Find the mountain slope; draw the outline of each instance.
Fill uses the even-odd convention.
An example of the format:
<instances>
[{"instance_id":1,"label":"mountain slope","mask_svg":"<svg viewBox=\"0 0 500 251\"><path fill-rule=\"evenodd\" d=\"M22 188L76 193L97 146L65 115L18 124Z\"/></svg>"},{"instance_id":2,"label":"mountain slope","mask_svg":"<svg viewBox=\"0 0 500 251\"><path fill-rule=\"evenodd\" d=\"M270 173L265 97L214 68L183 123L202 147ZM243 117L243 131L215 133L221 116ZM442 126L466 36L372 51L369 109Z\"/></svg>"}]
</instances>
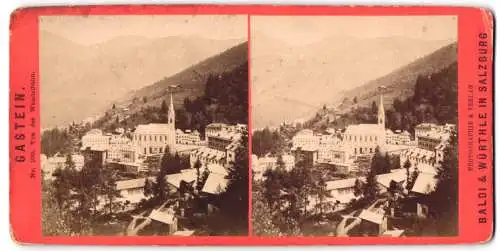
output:
<instances>
[{"instance_id":1,"label":"mountain slope","mask_svg":"<svg viewBox=\"0 0 500 251\"><path fill-rule=\"evenodd\" d=\"M342 98L343 90L359 86L408 64L422 56L435 51L449 42L438 40L426 40L392 36L388 37L365 38L334 36L303 45L290 45L288 41L262 35L257 32L252 35L251 51L252 81L253 128L277 125L281 122L307 118L307 114L313 115L314 111L326 104L328 107Z\"/></svg>"},{"instance_id":2,"label":"mountain slope","mask_svg":"<svg viewBox=\"0 0 500 251\"><path fill-rule=\"evenodd\" d=\"M168 103L170 99L170 93L172 93L174 105L177 113L176 120L189 120L189 122L183 121L178 121L178 128L190 128L186 124L192 124L193 118L188 114L182 114L178 113L185 108L186 99L195 102L196 100L207 96L207 83L210 77L218 82L225 82L229 81L228 87L221 86L218 88L222 91L228 88L237 88L237 86L242 85L240 89L245 91L244 97L247 98L248 75L247 70L248 66L248 43L244 42L225 51L219 54L206 59L178 73L135 91L132 91L115 103L115 110L111 104L103 115L93 126L105 129L120 126L131 128L140 123L161 122L165 119L166 114L161 114L160 110L163 102ZM245 119L247 116L246 100L237 100L245 105ZM200 124L204 124L204 120L195 128L201 128ZM226 113L227 116L231 117L230 111ZM206 108L206 114L212 108ZM187 113L196 113L196 111L187 111ZM246 122L239 119L237 121L241 123ZM241 91L237 91L234 93L241 93ZM241 113L236 115L240 117Z\"/></svg>"},{"instance_id":3,"label":"mountain slope","mask_svg":"<svg viewBox=\"0 0 500 251\"><path fill-rule=\"evenodd\" d=\"M200 62L178 73L163 79L153 84L128 93L120 101L120 103L129 103L135 99L147 98L147 105L151 105L156 106L160 104L170 90L174 92L174 105L180 105L186 97L194 98L203 93L204 87L208 76L212 74L219 74L230 71L247 62L248 58L248 43L244 42L225 51ZM178 86L174 88L168 88L172 86Z\"/></svg>"},{"instance_id":4,"label":"mountain slope","mask_svg":"<svg viewBox=\"0 0 500 251\"><path fill-rule=\"evenodd\" d=\"M420 58L411 63L392 72L387 75L376 79L356 88L343 92L343 98L344 102L339 106L340 110L349 110L353 105L353 99L356 98L357 102L356 106L367 106L371 105L373 101L378 102L377 98L379 94L378 87L385 86L386 90L384 93L384 104L388 107L392 105L393 101L396 97L402 100L412 95L416 80L419 75L424 76L428 76L444 69L457 62L457 43L452 43L430 54Z\"/></svg>"},{"instance_id":5,"label":"mountain slope","mask_svg":"<svg viewBox=\"0 0 500 251\"><path fill-rule=\"evenodd\" d=\"M137 36L122 36L98 44L86 45L77 44L65 38L46 31L40 31L40 40L41 120L42 128L64 125L73 121L81 121L87 117L102 114L103 110L132 90L138 89L151 84L166 76L170 76L204 59L217 54L241 42L233 39L225 40L206 39L199 37L170 37L148 38Z\"/></svg>"}]
</instances>

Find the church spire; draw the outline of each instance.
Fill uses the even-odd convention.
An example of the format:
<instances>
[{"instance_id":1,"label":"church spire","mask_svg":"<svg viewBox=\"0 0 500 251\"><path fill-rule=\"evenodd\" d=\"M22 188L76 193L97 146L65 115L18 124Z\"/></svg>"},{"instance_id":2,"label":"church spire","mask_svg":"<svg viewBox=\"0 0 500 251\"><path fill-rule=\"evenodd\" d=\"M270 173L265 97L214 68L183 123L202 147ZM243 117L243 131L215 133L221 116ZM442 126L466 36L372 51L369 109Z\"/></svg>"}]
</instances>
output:
<instances>
[{"instance_id":1,"label":"church spire","mask_svg":"<svg viewBox=\"0 0 500 251\"><path fill-rule=\"evenodd\" d=\"M172 93L171 93L170 97L170 101L168 113L168 122L169 124L173 124L175 128L175 109L174 109Z\"/></svg>"},{"instance_id":2,"label":"church spire","mask_svg":"<svg viewBox=\"0 0 500 251\"><path fill-rule=\"evenodd\" d=\"M378 109L378 125L382 127L383 128L385 128L385 117L384 100L383 95L385 88L386 87L383 86L379 87L380 95L380 99Z\"/></svg>"}]
</instances>

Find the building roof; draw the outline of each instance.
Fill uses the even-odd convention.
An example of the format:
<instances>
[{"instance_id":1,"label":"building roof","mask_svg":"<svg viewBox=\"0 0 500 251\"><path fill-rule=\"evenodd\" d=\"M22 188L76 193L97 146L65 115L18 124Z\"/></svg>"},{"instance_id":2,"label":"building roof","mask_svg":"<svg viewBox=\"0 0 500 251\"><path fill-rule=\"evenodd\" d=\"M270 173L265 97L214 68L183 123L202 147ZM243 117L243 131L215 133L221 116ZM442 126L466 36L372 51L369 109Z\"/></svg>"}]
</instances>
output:
<instances>
[{"instance_id":1,"label":"building roof","mask_svg":"<svg viewBox=\"0 0 500 251\"><path fill-rule=\"evenodd\" d=\"M169 225L173 224L175 219L175 215L173 213L162 211L155 209L150 213L150 214L148 217L153 220L164 223Z\"/></svg>"},{"instance_id":2,"label":"building roof","mask_svg":"<svg viewBox=\"0 0 500 251\"><path fill-rule=\"evenodd\" d=\"M313 152L318 151L319 145L313 144L305 144L307 145L296 146L292 147L292 151L298 150L303 151Z\"/></svg>"},{"instance_id":3,"label":"building roof","mask_svg":"<svg viewBox=\"0 0 500 251\"><path fill-rule=\"evenodd\" d=\"M380 225L383 221L384 215L379 213L374 212L364 209L358 217L364 220Z\"/></svg>"},{"instance_id":4,"label":"building roof","mask_svg":"<svg viewBox=\"0 0 500 251\"><path fill-rule=\"evenodd\" d=\"M404 232L404 230L396 229L392 230L385 231L382 235L383 236L394 237L398 237L402 236L402 235Z\"/></svg>"},{"instance_id":5,"label":"building roof","mask_svg":"<svg viewBox=\"0 0 500 251\"><path fill-rule=\"evenodd\" d=\"M104 152L108 150L106 147L100 146L83 146L79 149L82 151L93 151Z\"/></svg>"},{"instance_id":6,"label":"building roof","mask_svg":"<svg viewBox=\"0 0 500 251\"><path fill-rule=\"evenodd\" d=\"M196 169L185 169L178 173L167 175L165 177L166 182L172 185L177 188L179 188L182 180L183 181L189 183L190 183L196 180L197 176L196 171Z\"/></svg>"},{"instance_id":7,"label":"building roof","mask_svg":"<svg viewBox=\"0 0 500 251\"><path fill-rule=\"evenodd\" d=\"M345 134L372 134L378 132L376 131L381 131L382 133L386 130L378 124L358 124L356 125L349 125L346 129Z\"/></svg>"},{"instance_id":8,"label":"building roof","mask_svg":"<svg viewBox=\"0 0 500 251\"><path fill-rule=\"evenodd\" d=\"M225 175L223 175L215 173L210 173L206 181L202 190L202 192L208 193L211 194L219 194L225 191L227 187L228 183L228 181L225 177Z\"/></svg>"},{"instance_id":9,"label":"building roof","mask_svg":"<svg viewBox=\"0 0 500 251\"><path fill-rule=\"evenodd\" d=\"M195 233L194 232L193 230L185 230L181 231L177 231L173 233L173 236L191 236Z\"/></svg>"},{"instance_id":10,"label":"building roof","mask_svg":"<svg viewBox=\"0 0 500 251\"><path fill-rule=\"evenodd\" d=\"M93 129L89 131L84 135L101 135L103 134L102 130L98 129Z\"/></svg>"},{"instance_id":11,"label":"building roof","mask_svg":"<svg viewBox=\"0 0 500 251\"><path fill-rule=\"evenodd\" d=\"M228 170L221 165L217 164L208 164L207 167L210 172L210 173L214 173L226 176L228 175Z\"/></svg>"},{"instance_id":12,"label":"building roof","mask_svg":"<svg viewBox=\"0 0 500 251\"><path fill-rule=\"evenodd\" d=\"M228 125L223 123L211 123L209 124L204 128L209 129L213 128L215 129L225 127L229 126Z\"/></svg>"},{"instance_id":13,"label":"building roof","mask_svg":"<svg viewBox=\"0 0 500 251\"><path fill-rule=\"evenodd\" d=\"M414 192L422 194L428 194L434 191L436 187L437 183L437 179L436 179L434 174L424 173L420 173L417 178L411 191Z\"/></svg>"},{"instance_id":14,"label":"building roof","mask_svg":"<svg viewBox=\"0 0 500 251\"><path fill-rule=\"evenodd\" d=\"M134 179L118 181L116 183L116 189L118 190L122 190L134 188L139 188L144 187L146 179L147 178L141 178L137 179Z\"/></svg>"},{"instance_id":15,"label":"building roof","mask_svg":"<svg viewBox=\"0 0 500 251\"><path fill-rule=\"evenodd\" d=\"M436 175L437 173L437 168L432 165L422 163L418 163L416 167L417 168L419 172L424 173Z\"/></svg>"},{"instance_id":16,"label":"building roof","mask_svg":"<svg viewBox=\"0 0 500 251\"><path fill-rule=\"evenodd\" d=\"M393 171L389 173L381 174L377 175L377 182L387 188L391 187L390 186L391 181L394 181L398 183L403 182L407 179L406 170L401 168Z\"/></svg>"},{"instance_id":17,"label":"building roof","mask_svg":"<svg viewBox=\"0 0 500 251\"><path fill-rule=\"evenodd\" d=\"M163 124L155 123L151 123L149 124L145 124L137 125L135 132L135 133L148 134L163 134L168 133L171 129L172 128L170 124Z\"/></svg>"},{"instance_id":18,"label":"building roof","mask_svg":"<svg viewBox=\"0 0 500 251\"><path fill-rule=\"evenodd\" d=\"M300 130L300 131L296 133L296 136L311 136L315 133L312 130L308 129L304 129Z\"/></svg>"},{"instance_id":19,"label":"building roof","mask_svg":"<svg viewBox=\"0 0 500 251\"><path fill-rule=\"evenodd\" d=\"M360 177L358 178L353 178L343 179L331 181L324 182L326 183L326 190L330 191L331 190L341 189L346 188L354 187L356 183L356 180L358 179L363 182L365 181L365 177Z\"/></svg>"}]
</instances>

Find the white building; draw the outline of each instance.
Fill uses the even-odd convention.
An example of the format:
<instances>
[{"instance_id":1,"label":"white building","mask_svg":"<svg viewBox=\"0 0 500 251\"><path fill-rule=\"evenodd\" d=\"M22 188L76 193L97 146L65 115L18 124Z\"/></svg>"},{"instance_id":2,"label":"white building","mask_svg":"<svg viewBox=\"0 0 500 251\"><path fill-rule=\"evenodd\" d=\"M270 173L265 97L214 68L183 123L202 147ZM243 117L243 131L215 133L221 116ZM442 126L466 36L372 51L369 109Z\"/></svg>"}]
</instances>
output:
<instances>
[{"instance_id":1,"label":"white building","mask_svg":"<svg viewBox=\"0 0 500 251\"><path fill-rule=\"evenodd\" d=\"M385 119L385 113L383 99L383 94L381 94L378 109L378 124L365 124L349 125L346 130L343 136L343 144L349 146L349 152L355 155L370 154L374 153L377 146L382 147L386 144Z\"/></svg>"},{"instance_id":2,"label":"white building","mask_svg":"<svg viewBox=\"0 0 500 251\"><path fill-rule=\"evenodd\" d=\"M124 162L135 162L136 158L135 157L135 149L130 139L124 136L112 135L109 141L109 147L107 155L107 160L113 161Z\"/></svg>"},{"instance_id":3,"label":"white building","mask_svg":"<svg viewBox=\"0 0 500 251\"><path fill-rule=\"evenodd\" d=\"M304 129L300 131L292 138L292 148L297 148L307 146L319 146L320 141L320 137L316 136L313 131L309 129Z\"/></svg>"},{"instance_id":4,"label":"white building","mask_svg":"<svg viewBox=\"0 0 500 251\"><path fill-rule=\"evenodd\" d=\"M411 163L412 166L416 166L422 164L428 165L436 167L440 164L444 157L444 150L449 145L450 133L455 129L453 125L444 126L428 123L424 123L416 126L415 133L416 131L416 139L417 145L401 152L400 159L402 168L407 160Z\"/></svg>"},{"instance_id":5,"label":"white building","mask_svg":"<svg viewBox=\"0 0 500 251\"><path fill-rule=\"evenodd\" d=\"M81 140L82 142L82 148L101 149L105 150L109 149L109 141L111 136L109 135L104 135L102 131L98 129L92 129L83 136Z\"/></svg>"},{"instance_id":6,"label":"white building","mask_svg":"<svg viewBox=\"0 0 500 251\"><path fill-rule=\"evenodd\" d=\"M410 133L407 131L403 131L402 133L399 129L394 132L389 129L387 129L386 132L386 144L391 145L411 145L412 142L411 141Z\"/></svg>"},{"instance_id":7,"label":"white building","mask_svg":"<svg viewBox=\"0 0 500 251\"><path fill-rule=\"evenodd\" d=\"M47 157L46 155L42 154L41 154L40 158L41 162L41 167L43 172L44 178L49 180L53 179L52 175L54 171L60 168L61 169L65 168L66 161L68 156L57 154L52 157ZM83 168L84 164L84 159L83 155L77 154L72 154L71 157L74 164L76 170L80 170Z\"/></svg>"},{"instance_id":8,"label":"white building","mask_svg":"<svg viewBox=\"0 0 500 251\"><path fill-rule=\"evenodd\" d=\"M209 164L228 165L236 161L236 154L241 142L240 142L242 134L237 132L233 130L236 127L223 124L211 124L212 128L210 132L207 136L207 146L203 146L195 150L190 153L190 163L192 168L198 159L204 167ZM216 130L218 131L212 129L217 125L217 127L223 126L226 129ZM227 130L227 128L232 128L231 130Z\"/></svg>"},{"instance_id":9,"label":"white building","mask_svg":"<svg viewBox=\"0 0 500 251\"><path fill-rule=\"evenodd\" d=\"M177 128L176 133L176 143L178 144L191 145L203 145L207 142L201 140L201 136L199 132L196 130L195 131L187 130L185 132Z\"/></svg>"},{"instance_id":10,"label":"white building","mask_svg":"<svg viewBox=\"0 0 500 251\"><path fill-rule=\"evenodd\" d=\"M149 156L152 155L163 154L168 147L172 153L176 151L175 111L173 105L172 94L170 100L170 104L168 114L168 123L164 124L153 123L142 125L138 125L136 129L133 134L133 139L132 139L134 147L137 154Z\"/></svg>"}]
</instances>

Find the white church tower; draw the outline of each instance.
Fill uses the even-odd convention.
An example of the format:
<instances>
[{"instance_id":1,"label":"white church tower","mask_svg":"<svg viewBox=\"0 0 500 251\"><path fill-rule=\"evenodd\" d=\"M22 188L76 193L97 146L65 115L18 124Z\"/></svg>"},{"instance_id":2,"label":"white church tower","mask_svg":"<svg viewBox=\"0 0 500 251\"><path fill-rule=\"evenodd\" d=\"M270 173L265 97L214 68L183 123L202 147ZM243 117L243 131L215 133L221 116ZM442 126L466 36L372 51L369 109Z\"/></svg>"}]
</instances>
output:
<instances>
[{"instance_id":1,"label":"white church tower","mask_svg":"<svg viewBox=\"0 0 500 251\"><path fill-rule=\"evenodd\" d=\"M172 125L175 130L175 110L173 105L173 101L172 94L171 92L170 99L170 103L168 111L168 124Z\"/></svg>"},{"instance_id":2,"label":"white church tower","mask_svg":"<svg viewBox=\"0 0 500 251\"><path fill-rule=\"evenodd\" d=\"M378 109L378 125L385 130L385 117L384 100L383 95L385 88L386 87L383 86L379 87L380 95L380 99Z\"/></svg>"}]
</instances>

